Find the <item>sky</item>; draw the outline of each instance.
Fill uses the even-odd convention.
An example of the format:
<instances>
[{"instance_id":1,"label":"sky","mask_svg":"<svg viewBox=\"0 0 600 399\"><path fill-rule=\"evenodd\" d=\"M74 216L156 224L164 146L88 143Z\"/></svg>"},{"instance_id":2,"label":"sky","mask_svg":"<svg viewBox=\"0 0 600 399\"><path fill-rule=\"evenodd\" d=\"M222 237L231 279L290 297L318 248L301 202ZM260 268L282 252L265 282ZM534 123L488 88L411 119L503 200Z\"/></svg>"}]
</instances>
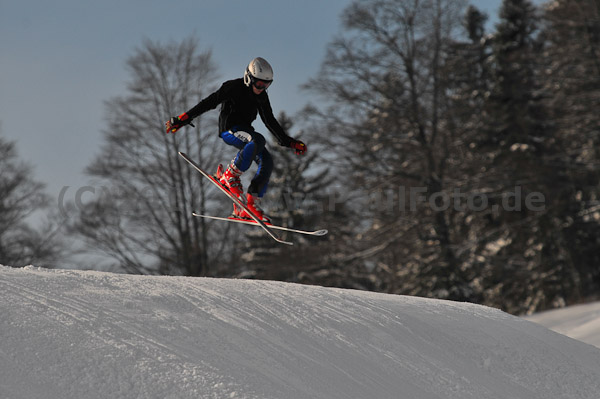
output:
<instances>
[{"instance_id":1,"label":"sky","mask_svg":"<svg viewBox=\"0 0 600 399\"><path fill-rule=\"evenodd\" d=\"M76 188L91 184L84 170L99 153L106 125L104 102L126 93L126 82L130 79L124 63L146 39L162 43L177 42L192 36L198 38L200 51L210 50L222 81L241 77L246 66L253 57L260 56L266 58L274 68L275 81L268 91L276 115L283 110L291 116L310 101L298 87L317 74L323 61L327 46L341 30L340 15L352 0L255 0L251 2L236 0L107 0L99 1L77 0L0 0L0 137L16 142L19 157L33 167L33 178L46 184L46 190L57 207L59 194L67 186L66 199L73 199ZM501 0L475 1L478 7L493 16Z\"/></svg>"}]
</instances>

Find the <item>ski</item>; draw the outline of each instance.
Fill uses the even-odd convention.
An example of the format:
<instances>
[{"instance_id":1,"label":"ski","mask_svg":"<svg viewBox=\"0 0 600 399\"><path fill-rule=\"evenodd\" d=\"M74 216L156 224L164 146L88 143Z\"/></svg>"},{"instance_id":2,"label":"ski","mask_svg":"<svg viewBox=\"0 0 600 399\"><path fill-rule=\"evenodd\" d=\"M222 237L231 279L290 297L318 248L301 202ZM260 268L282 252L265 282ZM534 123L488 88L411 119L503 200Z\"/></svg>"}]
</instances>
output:
<instances>
[{"instance_id":1,"label":"ski","mask_svg":"<svg viewBox=\"0 0 600 399\"><path fill-rule=\"evenodd\" d=\"M214 184L225 194L238 206L246 211L259 226L263 228L264 231L276 241L283 244L289 245L293 245L293 242L286 241L280 238L260 219L253 214L240 199L233 195L224 187L220 183L215 177L210 174L206 172L197 164L183 152L178 152L178 154L200 173L208 179Z\"/></svg>"},{"instance_id":2,"label":"ski","mask_svg":"<svg viewBox=\"0 0 600 399\"><path fill-rule=\"evenodd\" d=\"M232 217L221 217L209 215L201 214L193 211L193 216L215 220L244 224L248 225L259 226L254 220L245 219ZM271 229L284 231L294 233L307 235L314 236L323 236L327 234L328 230L324 229L312 231L301 230L266 223L267 226Z\"/></svg>"}]
</instances>

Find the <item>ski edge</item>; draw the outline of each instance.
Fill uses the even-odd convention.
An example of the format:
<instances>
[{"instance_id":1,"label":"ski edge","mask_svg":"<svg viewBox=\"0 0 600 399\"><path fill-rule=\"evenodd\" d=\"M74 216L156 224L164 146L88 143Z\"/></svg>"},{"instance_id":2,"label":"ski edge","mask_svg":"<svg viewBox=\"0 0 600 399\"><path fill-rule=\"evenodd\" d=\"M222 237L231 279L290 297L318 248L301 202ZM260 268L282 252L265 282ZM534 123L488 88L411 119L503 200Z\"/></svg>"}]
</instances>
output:
<instances>
[{"instance_id":1,"label":"ski edge","mask_svg":"<svg viewBox=\"0 0 600 399\"><path fill-rule=\"evenodd\" d=\"M290 228L271 224L267 224L268 228L294 233L301 234L313 236L323 236L329 233L327 229L322 229L313 231L309 231ZM249 225L261 227L259 224L251 220L236 219L228 217L223 217L201 214L197 212L193 212L192 215L196 217L207 218L207 219L218 220L236 223Z\"/></svg>"},{"instance_id":2,"label":"ski edge","mask_svg":"<svg viewBox=\"0 0 600 399\"><path fill-rule=\"evenodd\" d=\"M282 244L293 245L293 242L286 241L280 238L261 220L253 215L241 201L237 198L229 193L229 191L216 182L212 176L204 171L201 167L194 162L186 153L179 151L178 154L187 162L193 167L200 173L207 178L214 184L229 198L237 205L246 210L263 230L276 241Z\"/></svg>"}]
</instances>

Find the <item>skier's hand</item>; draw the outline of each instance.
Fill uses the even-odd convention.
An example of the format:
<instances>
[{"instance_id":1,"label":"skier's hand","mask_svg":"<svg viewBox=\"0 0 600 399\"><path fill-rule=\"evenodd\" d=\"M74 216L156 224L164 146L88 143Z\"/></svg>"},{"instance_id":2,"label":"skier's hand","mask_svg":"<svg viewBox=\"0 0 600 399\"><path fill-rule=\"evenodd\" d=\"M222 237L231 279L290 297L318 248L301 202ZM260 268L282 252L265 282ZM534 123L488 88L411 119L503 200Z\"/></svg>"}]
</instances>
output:
<instances>
[{"instance_id":1,"label":"skier's hand","mask_svg":"<svg viewBox=\"0 0 600 399\"><path fill-rule=\"evenodd\" d=\"M290 147L294 150L297 155L303 155L305 154L307 150L307 146L302 141L296 140L292 140Z\"/></svg>"},{"instance_id":2,"label":"skier's hand","mask_svg":"<svg viewBox=\"0 0 600 399\"><path fill-rule=\"evenodd\" d=\"M174 133L182 127L186 125L191 123L191 121L187 113L183 113L177 117L172 117L165 123L166 129L166 133Z\"/></svg>"}]
</instances>

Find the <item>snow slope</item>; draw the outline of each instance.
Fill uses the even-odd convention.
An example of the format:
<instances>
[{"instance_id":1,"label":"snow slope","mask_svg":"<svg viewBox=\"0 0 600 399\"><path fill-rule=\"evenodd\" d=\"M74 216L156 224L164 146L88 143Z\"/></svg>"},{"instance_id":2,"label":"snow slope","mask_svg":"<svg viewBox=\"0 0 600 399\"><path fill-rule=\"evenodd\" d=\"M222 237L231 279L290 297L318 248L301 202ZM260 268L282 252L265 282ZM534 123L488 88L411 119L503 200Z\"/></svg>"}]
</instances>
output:
<instances>
[{"instance_id":1,"label":"snow slope","mask_svg":"<svg viewBox=\"0 0 600 399\"><path fill-rule=\"evenodd\" d=\"M535 322L552 330L595 346L600 348L600 302L594 302L594 303L572 306L565 308L552 310L536 314L526 317L526 319Z\"/></svg>"},{"instance_id":2,"label":"snow slope","mask_svg":"<svg viewBox=\"0 0 600 399\"><path fill-rule=\"evenodd\" d=\"M534 323L493 309L470 304L274 282L199 278L135 276L86 271L48 270L34 268L14 269L0 266L0 399L71 398L320 398L362 398L429 399L442 398L597 399L600 391L600 349L556 333Z\"/></svg>"}]
</instances>

